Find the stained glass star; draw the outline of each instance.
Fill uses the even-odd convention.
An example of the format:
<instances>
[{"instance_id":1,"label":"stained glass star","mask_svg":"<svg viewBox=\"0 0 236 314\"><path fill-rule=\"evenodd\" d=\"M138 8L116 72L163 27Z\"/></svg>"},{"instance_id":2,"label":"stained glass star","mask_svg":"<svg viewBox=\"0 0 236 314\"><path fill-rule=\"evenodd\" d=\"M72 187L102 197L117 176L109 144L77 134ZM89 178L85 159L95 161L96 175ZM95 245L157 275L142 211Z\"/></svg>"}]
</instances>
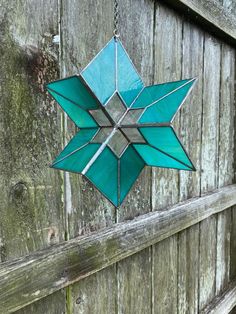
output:
<instances>
[{"instance_id":1,"label":"stained glass star","mask_svg":"<svg viewBox=\"0 0 236 314\"><path fill-rule=\"evenodd\" d=\"M119 39L113 37L108 43L87 66L80 74L46 84L50 93L79 129L77 133L52 163L52 167L67 171L80 173L92 182L102 194L110 200L115 206L119 206L123 201L145 165L157 167L171 168L194 171L194 167L177 136L172 126L172 122L176 113L192 88L196 79L189 79L145 87L143 82Z\"/></svg>"}]
</instances>

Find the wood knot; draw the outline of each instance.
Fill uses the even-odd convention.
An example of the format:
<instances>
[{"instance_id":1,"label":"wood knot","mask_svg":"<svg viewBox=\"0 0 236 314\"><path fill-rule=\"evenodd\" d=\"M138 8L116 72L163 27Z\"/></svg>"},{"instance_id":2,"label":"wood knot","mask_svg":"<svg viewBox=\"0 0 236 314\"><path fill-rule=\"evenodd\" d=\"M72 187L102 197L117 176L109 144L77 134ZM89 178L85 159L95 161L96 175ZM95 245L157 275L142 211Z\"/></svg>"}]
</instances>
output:
<instances>
[{"instance_id":1,"label":"wood knot","mask_svg":"<svg viewBox=\"0 0 236 314\"><path fill-rule=\"evenodd\" d=\"M26 183L21 181L17 183L11 188L11 194L13 199L18 200L23 199L27 193L28 188L27 187Z\"/></svg>"},{"instance_id":2,"label":"wood knot","mask_svg":"<svg viewBox=\"0 0 236 314\"><path fill-rule=\"evenodd\" d=\"M82 297L78 297L76 300L76 304L80 304L84 302L83 301Z\"/></svg>"},{"instance_id":3,"label":"wood knot","mask_svg":"<svg viewBox=\"0 0 236 314\"><path fill-rule=\"evenodd\" d=\"M48 231L48 243L50 244L54 244L58 242L58 229L55 227L50 227Z\"/></svg>"}]
</instances>

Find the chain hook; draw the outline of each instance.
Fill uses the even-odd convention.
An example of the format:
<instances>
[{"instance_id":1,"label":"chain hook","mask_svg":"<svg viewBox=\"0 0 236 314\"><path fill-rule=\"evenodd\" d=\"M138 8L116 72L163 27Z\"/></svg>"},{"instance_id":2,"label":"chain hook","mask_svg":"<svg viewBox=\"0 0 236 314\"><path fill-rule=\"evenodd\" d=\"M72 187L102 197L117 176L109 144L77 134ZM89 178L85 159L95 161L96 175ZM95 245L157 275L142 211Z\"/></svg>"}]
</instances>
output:
<instances>
[{"instance_id":1,"label":"chain hook","mask_svg":"<svg viewBox=\"0 0 236 314\"><path fill-rule=\"evenodd\" d=\"M114 29L113 33L115 38L118 38L120 36L119 31L119 13L118 0L114 0Z\"/></svg>"}]
</instances>

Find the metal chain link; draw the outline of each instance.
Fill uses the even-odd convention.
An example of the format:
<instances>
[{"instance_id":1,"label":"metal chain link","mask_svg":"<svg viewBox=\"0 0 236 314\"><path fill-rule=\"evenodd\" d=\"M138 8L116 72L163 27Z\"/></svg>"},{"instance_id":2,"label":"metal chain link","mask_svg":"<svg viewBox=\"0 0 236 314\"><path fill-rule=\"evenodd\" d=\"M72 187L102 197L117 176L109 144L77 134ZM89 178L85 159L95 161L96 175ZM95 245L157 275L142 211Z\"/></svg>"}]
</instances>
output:
<instances>
[{"instance_id":1,"label":"metal chain link","mask_svg":"<svg viewBox=\"0 0 236 314\"><path fill-rule=\"evenodd\" d=\"M114 0L114 29L113 33L115 37L119 37L120 36L119 31L119 11L118 0Z\"/></svg>"}]
</instances>

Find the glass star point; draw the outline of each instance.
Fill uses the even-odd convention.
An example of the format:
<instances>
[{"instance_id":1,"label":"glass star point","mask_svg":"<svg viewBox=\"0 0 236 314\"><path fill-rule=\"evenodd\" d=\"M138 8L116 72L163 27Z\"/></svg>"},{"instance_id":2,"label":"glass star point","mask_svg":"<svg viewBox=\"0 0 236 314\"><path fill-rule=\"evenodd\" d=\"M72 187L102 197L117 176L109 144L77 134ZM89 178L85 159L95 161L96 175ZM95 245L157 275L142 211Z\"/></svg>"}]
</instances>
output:
<instances>
[{"instance_id":1,"label":"glass star point","mask_svg":"<svg viewBox=\"0 0 236 314\"><path fill-rule=\"evenodd\" d=\"M154 85L145 87L142 80L119 39L113 37L78 76L76 75L47 84L48 91L79 129L77 133L52 163L51 167L71 172L77 172L82 174L94 184L100 192L116 206L121 204L141 172L145 165L156 167L171 168L182 170L194 171L195 169L183 146L177 136L171 124L176 113L188 95L196 79L188 79L180 81Z\"/></svg>"}]
</instances>

